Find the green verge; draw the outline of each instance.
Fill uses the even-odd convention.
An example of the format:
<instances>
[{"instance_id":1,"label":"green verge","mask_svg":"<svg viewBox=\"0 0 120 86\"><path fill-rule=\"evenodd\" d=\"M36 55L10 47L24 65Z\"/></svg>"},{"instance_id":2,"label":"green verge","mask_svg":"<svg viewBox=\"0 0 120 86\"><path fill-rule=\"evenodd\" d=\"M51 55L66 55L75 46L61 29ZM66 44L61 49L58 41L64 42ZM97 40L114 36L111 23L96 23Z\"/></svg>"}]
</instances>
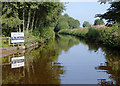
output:
<instances>
[{"instance_id":1,"label":"green verge","mask_svg":"<svg viewBox=\"0 0 120 86\"><path fill-rule=\"evenodd\" d=\"M24 32L25 36L25 40L24 44L26 47L26 48L30 47L30 45L37 42L42 43L43 43L49 40L54 38L55 36L55 34L53 30L55 28L49 27L41 27L41 29L40 30L36 29L32 32L30 30L28 34L26 31ZM1 44L0 42L0 48L3 48L10 47L9 44L9 40L7 39L0 39ZM23 43L19 43L19 45L23 45ZM16 43L15 46L18 46L18 43Z\"/></svg>"},{"instance_id":2,"label":"green verge","mask_svg":"<svg viewBox=\"0 0 120 86\"><path fill-rule=\"evenodd\" d=\"M89 29L71 29L73 30L69 29L64 29L60 31L59 30L59 34L70 35L81 37L85 39L86 40L97 43L106 45L107 46L120 48L120 30L117 25L113 25L112 27L108 27L94 28L90 27Z\"/></svg>"}]
</instances>

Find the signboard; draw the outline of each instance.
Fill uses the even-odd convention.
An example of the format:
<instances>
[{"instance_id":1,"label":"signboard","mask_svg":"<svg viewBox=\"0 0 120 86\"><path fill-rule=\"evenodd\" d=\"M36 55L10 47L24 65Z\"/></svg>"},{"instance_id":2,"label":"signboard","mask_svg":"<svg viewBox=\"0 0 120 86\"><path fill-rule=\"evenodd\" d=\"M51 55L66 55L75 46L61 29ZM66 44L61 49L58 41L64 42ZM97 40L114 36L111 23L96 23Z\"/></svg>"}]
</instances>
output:
<instances>
[{"instance_id":1,"label":"signboard","mask_svg":"<svg viewBox=\"0 0 120 86\"><path fill-rule=\"evenodd\" d=\"M24 33L22 32L12 32L11 35L11 43L23 43L24 41Z\"/></svg>"},{"instance_id":2,"label":"signboard","mask_svg":"<svg viewBox=\"0 0 120 86\"><path fill-rule=\"evenodd\" d=\"M20 57L16 57L11 59L12 60L11 67L12 68L16 68L25 66L24 65L24 56Z\"/></svg>"}]
</instances>

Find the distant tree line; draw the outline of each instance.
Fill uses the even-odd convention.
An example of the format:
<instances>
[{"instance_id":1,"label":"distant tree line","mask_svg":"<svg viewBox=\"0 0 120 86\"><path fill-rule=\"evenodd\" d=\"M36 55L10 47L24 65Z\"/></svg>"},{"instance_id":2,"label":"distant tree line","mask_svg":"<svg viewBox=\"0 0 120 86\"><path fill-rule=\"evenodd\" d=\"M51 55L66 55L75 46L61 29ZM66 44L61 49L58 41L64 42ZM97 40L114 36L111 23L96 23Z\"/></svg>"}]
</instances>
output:
<instances>
[{"instance_id":1,"label":"distant tree line","mask_svg":"<svg viewBox=\"0 0 120 86\"><path fill-rule=\"evenodd\" d=\"M77 20L71 17L67 14L63 14L65 15L61 15L61 17L60 17L54 30L56 32L57 32L63 29L68 29L79 28L80 26L80 22Z\"/></svg>"},{"instance_id":2,"label":"distant tree line","mask_svg":"<svg viewBox=\"0 0 120 86\"><path fill-rule=\"evenodd\" d=\"M96 14L95 18L96 17L99 17L101 19L97 19L94 21L94 25L104 25L105 24L103 20L104 18L107 22L106 26L107 24L107 26L111 26L116 23L117 23L117 24L120 28L120 0L114 0L116 1L112 0L99 0L97 1L101 3L99 4L105 4L106 3L110 4L110 7L108 8L106 13L102 14ZM89 22L85 21L83 24L83 27L89 27L90 26Z\"/></svg>"},{"instance_id":3,"label":"distant tree line","mask_svg":"<svg viewBox=\"0 0 120 86\"><path fill-rule=\"evenodd\" d=\"M101 19L97 19L94 21L94 25L104 25L104 21Z\"/></svg>"},{"instance_id":4,"label":"distant tree line","mask_svg":"<svg viewBox=\"0 0 120 86\"><path fill-rule=\"evenodd\" d=\"M97 19L95 20L93 25L104 25L105 24L103 20L101 19ZM91 25L88 21L84 21L83 26L84 27L91 27Z\"/></svg>"},{"instance_id":5,"label":"distant tree line","mask_svg":"<svg viewBox=\"0 0 120 86\"><path fill-rule=\"evenodd\" d=\"M91 25L88 21L84 21L83 26L84 27L90 27Z\"/></svg>"}]
</instances>

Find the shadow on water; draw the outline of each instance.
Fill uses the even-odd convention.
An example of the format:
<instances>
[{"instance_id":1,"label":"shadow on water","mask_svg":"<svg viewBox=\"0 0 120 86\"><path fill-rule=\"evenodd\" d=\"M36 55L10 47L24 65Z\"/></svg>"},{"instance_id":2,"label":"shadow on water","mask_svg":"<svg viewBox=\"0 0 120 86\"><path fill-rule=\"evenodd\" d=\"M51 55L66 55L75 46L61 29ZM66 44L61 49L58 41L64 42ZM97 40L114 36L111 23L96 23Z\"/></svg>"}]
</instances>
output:
<instances>
[{"instance_id":1,"label":"shadow on water","mask_svg":"<svg viewBox=\"0 0 120 86\"><path fill-rule=\"evenodd\" d=\"M88 51L93 51L96 53L100 48L105 54L104 53L106 61L105 63L100 63L100 64L98 67L96 64L95 70L99 71L100 70L106 70L104 71L108 74L111 74L110 79L115 81L115 83L119 85L120 83L120 51L118 50L108 49L95 44L86 42L85 40L79 39L75 37L70 36L66 36L56 35L58 36L54 39L56 40L51 40L45 44L40 46L39 48L33 50L29 50L25 52L17 54L16 55L15 57L24 56L25 56L25 63L24 67L16 68L12 69L10 64L4 65L2 67L2 80L3 84L61 84L61 80L63 76L64 79L64 75L66 71L64 68L64 67L63 63L58 62L58 58L60 54L64 51L66 52L75 45L77 45L80 43L89 47ZM98 80L98 84L113 84L113 82L100 79ZM2 58L2 63L9 63L9 55L8 57Z\"/></svg>"}]
</instances>

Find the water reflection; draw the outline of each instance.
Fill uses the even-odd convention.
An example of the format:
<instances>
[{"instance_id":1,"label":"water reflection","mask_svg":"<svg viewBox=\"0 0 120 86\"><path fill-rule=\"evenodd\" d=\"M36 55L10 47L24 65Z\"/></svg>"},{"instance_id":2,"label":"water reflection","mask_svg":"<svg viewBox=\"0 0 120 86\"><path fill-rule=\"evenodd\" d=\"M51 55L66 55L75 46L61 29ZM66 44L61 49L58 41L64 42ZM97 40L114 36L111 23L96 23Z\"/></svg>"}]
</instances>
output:
<instances>
[{"instance_id":1,"label":"water reflection","mask_svg":"<svg viewBox=\"0 0 120 86\"><path fill-rule=\"evenodd\" d=\"M115 83L116 85L120 85L120 51L118 50L110 49L102 48L102 50L106 53L105 57L107 62L103 63L106 65L102 65L98 66L97 70L106 70L106 73L111 75L110 76L109 78L112 80L113 80L113 81L110 81L112 84L113 82L114 80Z\"/></svg>"},{"instance_id":2,"label":"water reflection","mask_svg":"<svg viewBox=\"0 0 120 86\"><path fill-rule=\"evenodd\" d=\"M15 57L11 58L11 68L15 68L24 67L24 56L20 57Z\"/></svg>"},{"instance_id":3,"label":"water reflection","mask_svg":"<svg viewBox=\"0 0 120 86\"><path fill-rule=\"evenodd\" d=\"M94 51L94 53L98 52L100 50L101 53L102 51L107 62L94 64L97 66L92 66L92 68L98 72L105 72L108 74L110 74L110 79L109 81L104 79L105 78L96 78L96 82L97 80L99 81L95 83L102 84L104 84L109 83L107 84L112 84L116 83L118 86L120 83L120 52L119 50L107 49L98 45L91 43L84 41L86 40L79 39L75 37L69 36L64 36L58 35L54 40L50 40L50 41L43 45L40 45L39 48L32 49L28 50L24 53L25 52L21 52L18 54L14 54L17 56L25 56L25 63L24 67L16 68L17 69L12 69L10 64L4 65L2 67L2 80L3 84L61 84L62 79L64 78L67 71L65 68L65 67L64 63L60 62L59 63L58 57L63 54L62 53L64 50L64 52L68 52L74 46L88 46L88 50L86 52ZM5 63L9 63L9 55L8 57L2 58L3 65ZM90 58L93 58L91 57L85 57L87 58L86 61L89 61ZM85 73L89 74L92 71L85 71ZM84 50L83 48L81 49L79 49L80 51ZM85 64L79 62L80 65ZM76 53L78 50L78 48L77 50L76 48ZM70 55L70 53L66 53L69 55ZM73 59L74 59L72 56L70 57ZM77 76L76 78L80 76L75 75ZM76 56L79 56L79 52L78 55ZM72 63L75 64L77 63ZM88 77L90 78L89 75ZM72 65L71 63L70 65ZM80 44L82 45L79 45Z\"/></svg>"},{"instance_id":4,"label":"water reflection","mask_svg":"<svg viewBox=\"0 0 120 86\"><path fill-rule=\"evenodd\" d=\"M103 53L104 52L105 57L106 61L107 62L101 63L99 63L99 66L95 67L95 69L100 71L105 72L111 76L108 77L112 80L110 81L105 80L107 79L98 79L99 83L106 85L114 85L112 84L120 85L120 50L118 49L109 48L101 47L96 44L90 43L87 42L88 46L89 46L89 50L95 51L95 52L99 50L100 47Z\"/></svg>"},{"instance_id":5,"label":"water reflection","mask_svg":"<svg viewBox=\"0 0 120 86\"><path fill-rule=\"evenodd\" d=\"M75 44L78 44L79 42L79 41L73 38L69 37L63 37L63 36L55 40L51 40L47 43L45 45L41 45L39 48L32 50L31 49L24 53L25 59L25 66L22 68L12 69L9 64L2 66L3 84L60 84L61 82L61 78L65 72L64 67L62 64L57 61L59 54L63 51L61 50L68 51L70 47L71 47ZM2 59L3 64L8 62L9 63L9 56ZM21 55L22 57L23 53L19 53L19 57ZM16 55L17 57L17 54Z\"/></svg>"}]
</instances>

